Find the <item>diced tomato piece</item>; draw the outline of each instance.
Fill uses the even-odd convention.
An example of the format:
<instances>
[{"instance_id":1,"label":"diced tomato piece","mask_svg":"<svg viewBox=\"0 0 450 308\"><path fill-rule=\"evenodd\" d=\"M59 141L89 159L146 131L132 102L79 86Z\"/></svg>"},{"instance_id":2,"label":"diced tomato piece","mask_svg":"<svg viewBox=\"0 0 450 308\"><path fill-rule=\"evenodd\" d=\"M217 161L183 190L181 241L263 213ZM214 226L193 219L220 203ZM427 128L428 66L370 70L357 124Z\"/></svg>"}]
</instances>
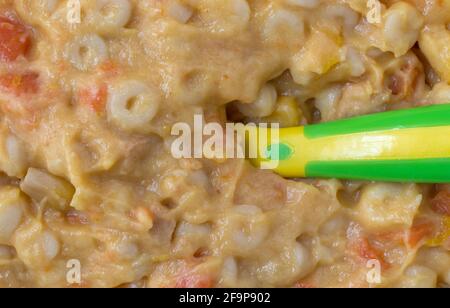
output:
<instances>
[{"instance_id":1,"label":"diced tomato piece","mask_svg":"<svg viewBox=\"0 0 450 308\"><path fill-rule=\"evenodd\" d=\"M356 245L357 251L359 256L366 260L382 260L383 258L380 252L378 251L372 246L367 238L361 238L358 242L357 247Z\"/></svg>"},{"instance_id":2,"label":"diced tomato piece","mask_svg":"<svg viewBox=\"0 0 450 308\"><path fill-rule=\"evenodd\" d=\"M437 213L438 213L442 215L450 216L450 192L445 190L444 191L440 191L433 199L431 205L433 210Z\"/></svg>"},{"instance_id":3,"label":"diced tomato piece","mask_svg":"<svg viewBox=\"0 0 450 308\"><path fill-rule=\"evenodd\" d=\"M193 273L189 273L191 274L185 274L180 276L176 281L175 288L210 288L213 286L213 282L210 276Z\"/></svg>"},{"instance_id":4,"label":"diced tomato piece","mask_svg":"<svg viewBox=\"0 0 450 308\"><path fill-rule=\"evenodd\" d=\"M408 239L408 243L411 247L415 247L416 246L424 239L432 235L434 230L433 229L433 225L430 223L423 223L415 225L410 229Z\"/></svg>"},{"instance_id":5,"label":"diced tomato piece","mask_svg":"<svg viewBox=\"0 0 450 308\"><path fill-rule=\"evenodd\" d=\"M414 225L408 230L404 229L377 234L374 237L376 240L382 243L388 243L398 245L407 244L412 247L416 247L422 240L432 235L434 230L432 222L421 222Z\"/></svg>"},{"instance_id":6,"label":"diced tomato piece","mask_svg":"<svg viewBox=\"0 0 450 308\"><path fill-rule=\"evenodd\" d=\"M198 264L199 260L184 260L181 264L177 271L175 278L175 288L209 288L213 287L213 281L212 276L207 273L203 272L199 272L197 267L200 263Z\"/></svg>"},{"instance_id":7,"label":"diced tomato piece","mask_svg":"<svg viewBox=\"0 0 450 308\"><path fill-rule=\"evenodd\" d=\"M399 245L404 244L405 238L406 238L405 234L405 230L401 229L403 230L398 230L394 231L379 233L374 235L374 238L378 241L382 243L391 243Z\"/></svg>"},{"instance_id":8,"label":"diced tomato piece","mask_svg":"<svg viewBox=\"0 0 450 308\"><path fill-rule=\"evenodd\" d=\"M147 285L152 288L210 288L214 286L215 278L214 274L208 271L208 269L202 267L203 261L198 259L188 259L184 260L177 260L164 262L158 265L150 277Z\"/></svg>"},{"instance_id":9,"label":"diced tomato piece","mask_svg":"<svg viewBox=\"0 0 450 308\"><path fill-rule=\"evenodd\" d=\"M10 16L0 16L0 61L6 62L10 62L15 60L22 55L26 55L31 45L31 35L27 28L21 23L17 20Z\"/></svg>"},{"instance_id":10,"label":"diced tomato piece","mask_svg":"<svg viewBox=\"0 0 450 308\"><path fill-rule=\"evenodd\" d=\"M118 75L119 73L119 67L116 62L115 62L112 60L108 60L104 62L99 66L100 70L104 72L107 76L108 77L113 77Z\"/></svg>"},{"instance_id":11,"label":"diced tomato piece","mask_svg":"<svg viewBox=\"0 0 450 308\"><path fill-rule=\"evenodd\" d=\"M88 106L94 111L98 113L103 112L105 108L107 97L107 92L108 92L106 84L101 84L100 86L93 88L84 89L80 90L79 95L80 104L81 103Z\"/></svg>"},{"instance_id":12,"label":"diced tomato piece","mask_svg":"<svg viewBox=\"0 0 450 308\"><path fill-rule=\"evenodd\" d=\"M374 260L378 260L380 263L383 269L387 269L391 266L386 262L382 251L380 251L373 246L370 242L368 237L364 235L363 231L361 226L355 223L352 223L349 228L347 232L347 236L349 241L349 247L351 252L355 254L361 259L365 261Z\"/></svg>"},{"instance_id":13,"label":"diced tomato piece","mask_svg":"<svg viewBox=\"0 0 450 308\"><path fill-rule=\"evenodd\" d=\"M386 261L382 251L379 250L374 247L367 238L362 238L364 239L361 239L356 247L357 252L360 258L361 258L366 261L375 260L379 261L380 265L381 265L382 269L388 269L392 266L387 262Z\"/></svg>"},{"instance_id":14,"label":"diced tomato piece","mask_svg":"<svg viewBox=\"0 0 450 308\"><path fill-rule=\"evenodd\" d=\"M7 92L16 96L20 96L26 94L36 94L39 90L39 74L34 72L29 72L22 74L15 74L11 73L1 76L0 77L0 87Z\"/></svg>"}]
</instances>

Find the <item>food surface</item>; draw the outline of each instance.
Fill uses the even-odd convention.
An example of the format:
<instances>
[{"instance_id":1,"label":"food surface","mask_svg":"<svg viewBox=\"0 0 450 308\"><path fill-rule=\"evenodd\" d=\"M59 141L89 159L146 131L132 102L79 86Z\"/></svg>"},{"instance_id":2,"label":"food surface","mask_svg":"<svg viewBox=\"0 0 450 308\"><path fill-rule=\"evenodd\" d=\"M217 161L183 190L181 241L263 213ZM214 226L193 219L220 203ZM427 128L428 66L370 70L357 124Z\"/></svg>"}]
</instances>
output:
<instances>
[{"instance_id":1,"label":"food surface","mask_svg":"<svg viewBox=\"0 0 450 308\"><path fill-rule=\"evenodd\" d=\"M444 287L450 284L450 185L437 185L378 183L314 179L287 180L270 171L257 169L244 159L176 159L171 152L174 123L193 123L195 115L201 115L206 123L279 123L282 127L312 124L377 112L450 102L450 0L371 1L343 0L0 0L0 287L402 287Z\"/></svg>"}]
</instances>

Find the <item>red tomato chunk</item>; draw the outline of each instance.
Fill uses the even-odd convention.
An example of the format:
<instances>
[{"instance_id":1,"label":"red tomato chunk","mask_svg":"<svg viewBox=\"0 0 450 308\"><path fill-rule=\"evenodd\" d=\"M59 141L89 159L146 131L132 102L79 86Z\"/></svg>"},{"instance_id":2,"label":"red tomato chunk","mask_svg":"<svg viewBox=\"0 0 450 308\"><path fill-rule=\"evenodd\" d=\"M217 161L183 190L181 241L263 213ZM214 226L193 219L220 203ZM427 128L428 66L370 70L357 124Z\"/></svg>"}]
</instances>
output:
<instances>
[{"instance_id":1,"label":"red tomato chunk","mask_svg":"<svg viewBox=\"0 0 450 308\"><path fill-rule=\"evenodd\" d=\"M0 76L0 88L8 93L16 96L20 96L26 94L36 94L39 89L39 74L32 72L28 72L23 74L17 74L9 73L5 75Z\"/></svg>"},{"instance_id":2,"label":"red tomato chunk","mask_svg":"<svg viewBox=\"0 0 450 308\"><path fill-rule=\"evenodd\" d=\"M440 191L435 197L432 201L432 207L434 211L438 213L443 215L450 216L450 192L446 191Z\"/></svg>"},{"instance_id":3,"label":"red tomato chunk","mask_svg":"<svg viewBox=\"0 0 450 308\"><path fill-rule=\"evenodd\" d=\"M0 16L0 61L7 62L11 62L15 60L22 55L26 55L30 47L31 43L31 37L30 33L25 26L18 21L11 17Z\"/></svg>"},{"instance_id":4,"label":"red tomato chunk","mask_svg":"<svg viewBox=\"0 0 450 308\"><path fill-rule=\"evenodd\" d=\"M90 109L98 113L104 112L107 99L108 90L106 85L103 84L97 87L91 88L83 89L79 91L79 97L80 103L89 106Z\"/></svg>"}]
</instances>

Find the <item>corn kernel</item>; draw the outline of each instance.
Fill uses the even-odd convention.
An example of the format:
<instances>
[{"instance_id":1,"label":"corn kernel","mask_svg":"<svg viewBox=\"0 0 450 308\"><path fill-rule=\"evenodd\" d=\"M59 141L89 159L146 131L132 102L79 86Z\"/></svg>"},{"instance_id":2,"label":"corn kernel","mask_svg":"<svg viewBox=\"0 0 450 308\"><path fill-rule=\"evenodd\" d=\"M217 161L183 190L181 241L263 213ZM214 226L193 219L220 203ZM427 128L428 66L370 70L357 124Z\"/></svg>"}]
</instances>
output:
<instances>
[{"instance_id":1,"label":"corn kernel","mask_svg":"<svg viewBox=\"0 0 450 308\"><path fill-rule=\"evenodd\" d=\"M298 105L294 97L280 97L277 103L277 107L274 113L270 116L263 119L263 122L275 123L279 123L281 127L289 127L298 126L303 118L303 114Z\"/></svg>"}]
</instances>

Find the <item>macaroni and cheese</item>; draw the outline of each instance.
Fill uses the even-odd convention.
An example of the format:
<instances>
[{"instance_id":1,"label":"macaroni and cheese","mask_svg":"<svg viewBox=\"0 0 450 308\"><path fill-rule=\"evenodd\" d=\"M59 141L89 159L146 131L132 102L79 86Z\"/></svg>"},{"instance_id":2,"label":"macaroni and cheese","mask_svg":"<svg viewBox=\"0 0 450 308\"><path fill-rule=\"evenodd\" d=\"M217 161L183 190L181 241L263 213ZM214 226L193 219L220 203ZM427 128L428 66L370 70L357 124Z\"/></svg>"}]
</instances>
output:
<instances>
[{"instance_id":1,"label":"macaroni and cheese","mask_svg":"<svg viewBox=\"0 0 450 308\"><path fill-rule=\"evenodd\" d=\"M257 170L244 159L175 159L171 154L171 126L182 121L191 125L195 115L201 114L206 122L279 123L282 127L310 124L371 113L450 101L450 0L380 0L379 22L367 18L373 8L364 0L27 0L0 0L0 287L384 287L441 287L450 285L450 185L393 184L315 179L286 180L270 171ZM79 275L68 276L70 264L78 265Z\"/></svg>"}]
</instances>

